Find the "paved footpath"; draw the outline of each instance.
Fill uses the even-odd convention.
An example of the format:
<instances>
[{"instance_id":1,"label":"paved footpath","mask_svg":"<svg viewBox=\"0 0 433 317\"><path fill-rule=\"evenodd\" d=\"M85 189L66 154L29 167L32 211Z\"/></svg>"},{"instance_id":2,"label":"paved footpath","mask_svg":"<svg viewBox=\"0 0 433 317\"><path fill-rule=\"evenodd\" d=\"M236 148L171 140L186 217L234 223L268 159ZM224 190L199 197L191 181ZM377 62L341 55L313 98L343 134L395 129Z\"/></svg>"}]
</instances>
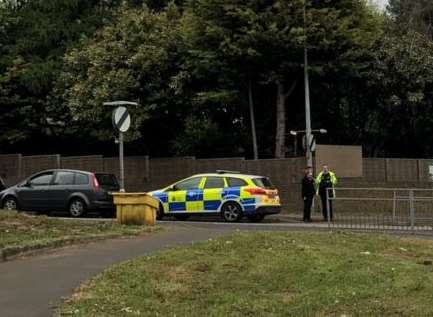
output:
<instances>
[{"instance_id":1,"label":"paved footpath","mask_svg":"<svg viewBox=\"0 0 433 317\"><path fill-rule=\"evenodd\" d=\"M164 224L167 230L141 237L128 239L115 239L64 248L42 254L0 263L0 317L47 317L52 316L54 309L61 301L63 297L70 296L76 287L93 276L99 273L112 264L124 261L150 252L203 240L231 231L231 228L202 228L196 227L192 228L187 225L173 227L169 224Z\"/></svg>"}]
</instances>

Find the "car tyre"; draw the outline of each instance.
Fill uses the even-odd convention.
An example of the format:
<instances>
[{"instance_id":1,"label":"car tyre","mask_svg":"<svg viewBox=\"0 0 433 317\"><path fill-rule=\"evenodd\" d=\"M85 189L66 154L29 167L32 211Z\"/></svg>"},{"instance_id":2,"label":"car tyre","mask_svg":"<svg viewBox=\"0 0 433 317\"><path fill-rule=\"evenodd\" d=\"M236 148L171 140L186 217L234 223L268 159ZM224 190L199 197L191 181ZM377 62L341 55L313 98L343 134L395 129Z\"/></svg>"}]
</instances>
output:
<instances>
[{"instance_id":1,"label":"car tyre","mask_svg":"<svg viewBox=\"0 0 433 317\"><path fill-rule=\"evenodd\" d=\"M156 219L158 220L162 220L162 219L164 216L164 209L162 204L160 202L159 207L156 214Z\"/></svg>"},{"instance_id":2,"label":"car tyre","mask_svg":"<svg viewBox=\"0 0 433 317\"><path fill-rule=\"evenodd\" d=\"M5 198L3 202L3 209L8 210L19 210L18 205L17 199L11 196L9 196Z\"/></svg>"},{"instance_id":3,"label":"car tyre","mask_svg":"<svg viewBox=\"0 0 433 317\"><path fill-rule=\"evenodd\" d=\"M70 201L68 210L70 215L75 218L84 216L86 212L87 208L87 207L83 199L79 198L74 198Z\"/></svg>"},{"instance_id":4,"label":"car tyre","mask_svg":"<svg viewBox=\"0 0 433 317\"><path fill-rule=\"evenodd\" d=\"M228 202L223 205L221 209L221 213L223 218L226 222L237 222L242 218L243 214L242 208L241 207L238 203L234 202Z\"/></svg>"},{"instance_id":5,"label":"car tyre","mask_svg":"<svg viewBox=\"0 0 433 317\"><path fill-rule=\"evenodd\" d=\"M259 222L263 221L263 220L265 217L265 215L261 214L255 214L253 215L249 215L248 218L251 222Z\"/></svg>"}]
</instances>

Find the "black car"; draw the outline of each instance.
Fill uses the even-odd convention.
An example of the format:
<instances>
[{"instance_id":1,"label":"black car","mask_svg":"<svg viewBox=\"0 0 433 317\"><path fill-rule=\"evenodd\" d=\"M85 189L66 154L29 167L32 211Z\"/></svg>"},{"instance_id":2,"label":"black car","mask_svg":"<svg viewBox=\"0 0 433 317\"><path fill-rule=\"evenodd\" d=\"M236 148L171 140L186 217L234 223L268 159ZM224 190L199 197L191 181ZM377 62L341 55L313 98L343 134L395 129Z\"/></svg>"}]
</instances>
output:
<instances>
[{"instance_id":1,"label":"black car","mask_svg":"<svg viewBox=\"0 0 433 317\"><path fill-rule=\"evenodd\" d=\"M115 208L113 204L113 199L109 192L119 191L119 185L116 178L113 174L94 173L76 170L57 169L43 171L33 175L27 179L16 185L0 192L0 203L3 209L12 210L23 210L44 212L57 211L68 211L72 217L79 217L83 215L88 211L99 211L112 212Z\"/></svg>"}]
</instances>

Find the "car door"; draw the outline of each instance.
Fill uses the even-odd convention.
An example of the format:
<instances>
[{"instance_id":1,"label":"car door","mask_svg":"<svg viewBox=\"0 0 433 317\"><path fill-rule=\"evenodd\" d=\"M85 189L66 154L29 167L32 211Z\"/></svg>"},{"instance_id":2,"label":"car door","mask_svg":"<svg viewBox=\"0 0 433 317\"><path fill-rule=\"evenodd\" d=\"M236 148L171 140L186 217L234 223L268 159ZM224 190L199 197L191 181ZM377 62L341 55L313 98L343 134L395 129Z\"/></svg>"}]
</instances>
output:
<instances>
[{"instance_id":1,"label":"car door","mask_svg":"<svg viewBox=\"0 0 433 317\"><path fill-rule=\"evenodd\" d=\"M225 187L225 181L223 177L215 176L206 177L206 179L204 183L203 190L204 206L205 212L218 212L222 202L222 193Z\"/></svg>"},{"instance_id":2,"label":"car door","mask_svg":"<svg viewBox=\"0 0 433 317\"><path fill-rule=\"evenodd\" d=\"M63 210L67 207L68 199L70 194L73 190L74 184L74 173L69 171L57 171L54 176L52 183L48 186L47 193L47 199L44 203L44 207L53 210Z\"/></svg>"},{"instance_id":3,"label":"car door","mask_svg":"<svg viewBox=\"0 0 433 317\"><path fill-rule=\"evenodd\" d=\"M36 175L32 177L26 182L21 186L17 192L19 202L24 209L33 210L43 210L45 207L47 199L47 191L51 182L54 173L52 171L48 172L44 172Z\"/></svg>"},{"instance_id":4,"label":"car door","mask_svg":"<svg viewBox=\"0 0 433 317\"><path fill-rule=\"evenodd\" d=\"M190 206L190 202L197 202L197 195L200 195L200 186L202 181L202 177L195 177L184 180L172 186L172 190L169 191L168 196L169 208L168 213L184 213L188 211L187 206Z\"/></svg>"}]
</instances>

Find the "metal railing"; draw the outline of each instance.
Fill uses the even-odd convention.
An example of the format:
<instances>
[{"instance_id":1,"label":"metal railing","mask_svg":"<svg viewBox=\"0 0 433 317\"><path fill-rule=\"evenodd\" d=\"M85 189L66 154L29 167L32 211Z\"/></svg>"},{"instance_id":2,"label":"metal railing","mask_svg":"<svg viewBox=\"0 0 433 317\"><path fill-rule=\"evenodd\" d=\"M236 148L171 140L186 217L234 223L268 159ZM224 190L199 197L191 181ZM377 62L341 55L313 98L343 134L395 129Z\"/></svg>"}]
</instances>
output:
<instances>
[{"instance_id":1,"label":"metal railing","mask_svg":"<svg viewBox=\"0 0 433 317\"><path fill-rule=\"evenodd\" d=\"M326 193L327 197L326 203L327 219L329 228L343 228L367 230L383 230L406 231L422 231L433 234L433 189L393 188L329 188Z\"/></svg>"}]
</instances>

